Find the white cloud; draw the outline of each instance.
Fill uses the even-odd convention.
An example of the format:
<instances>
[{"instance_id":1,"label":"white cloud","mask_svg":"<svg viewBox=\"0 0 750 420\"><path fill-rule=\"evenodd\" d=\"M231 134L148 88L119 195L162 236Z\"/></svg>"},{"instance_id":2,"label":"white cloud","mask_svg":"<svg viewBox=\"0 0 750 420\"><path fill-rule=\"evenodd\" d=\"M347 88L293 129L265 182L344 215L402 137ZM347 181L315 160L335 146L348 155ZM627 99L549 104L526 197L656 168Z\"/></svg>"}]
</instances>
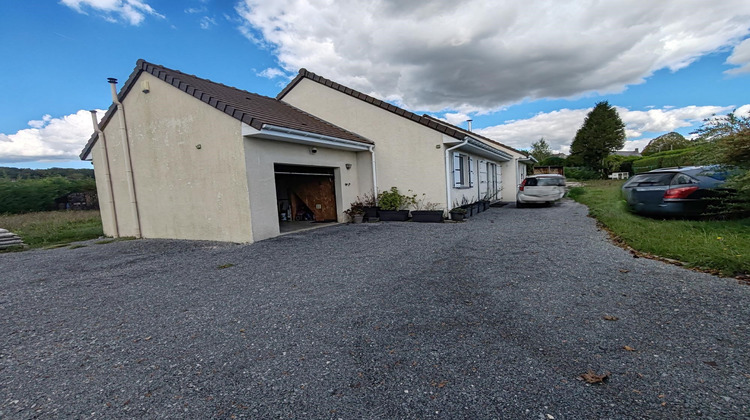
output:
<instances>
[{"instance_id":1,"label":"white cloud","mask_svg":"<svg viewBox=\"0 0 750 420\"><path fill-rule=\"evenodd\" d=\"M266 69L260 72L256 72L256 75L262 77L270 79L278 78L280 77L289 78L289 77L283 70L276 68L266 68Z\"/></svg>"},{"instance_id":2,"label":"white cloud","mask_svg":"<svg viewBox=\"0 0 750 420\"><path fill-rule=\"evenodd\" d=\"M44 115L41 120L33 120L28 122L29 128L23 129L13 134L6 134L0 133L0 163L31 161L54 161L77 160L81 151L93 133L93 128L90 111L81 110L73 114L67 115L60 118L54 118L49 115ZM98 110L99 120L104 116L105 110Z\"/></svg>"},{"instance_id":3,"label":"white cloud","mask_svg":"<svg viewBox=\"0 0 750 420\"><path fill-rule=\"evenodd\" d=\"M200 25L201 29L208 29L212 26L216 26L217 24L216 20L213 18L207 16L203 16L200 21Z\"/></svg>"},{"instance_id":4,"label":"white cloud","mask_svg":"<svg viewBox=\"0 0 750 420\"><path fill-rule=\"evenodd\" d=\"M489 2L483 0L412 2L393 0L275 0L244 0L235 8L245 23L240 29L252 41L273 51L282 67L291 74L303 67L348 86L383 99L405 104L408 108L432 111L457 110L464 113L492 110L525 99L564 98L596 93L601 94L619 92L629 85L641 83L656 70L666 68L675 71L688 65L703 55L729 46L749 33L750 2L743 0L712 2L693 0L665 0L650 2L626 0L561 2L508 0Z\"/></svg>"},{"instance_id":5,"label":"white cloud","mask_svg":"<svg viewBox=\"0 0 750 420\"><path fill-rule=\"evenodd\" d=\"M746 104L737 108L735 112L735 115L739 116L743 116L750 117L750 104Z\"/></svg>"},{"instance_id":6,"label":"white cloud","mask_svg":"<svg viewBox=\"0 0 750 420\"><path fill-rule=\"evenodd\" d=\"M445 113L442 119L451 124L465 128L467 120L473 119L468 115L460 112L458 113Z\"/></svg>"},{"instance_id":7,"label":"white cloud","mask_svg":"<svg viewBox=\"0 0 750 420\"><path fill-rule=\"evenodd\" d=\"M568 153L570 144L591 108L587 109L563 109L546 113L540 113L528 119L508 121L504 124L474 130L480 134L515 148L525 149L543 136L554 151ZM681 108L667 107L660 109L650 109L646 111L631 111L624 108L617 108L621 119L626 126L626 151L638 147L641 151L651 139L639 138L645 133L658 133L662 134L679 129L699 125L702 120L716 114L724 114L731 111L733 107L705 106L689 106ZM743 105L738 111L750 110L750 105Z\"/></svg>"},{"instance_id":8,"label":"white cloud","mask_svg":"<svg viewBox=\"0 0 750 420\"><path fill-rule=\"evenodd\" d=\"M725 73L735 75L745 73L750 73L750 38L746 39L735 47L731 55L727 58L726 63L737 67L726 71Z\"/></svg>"},{"instance_id":9,"label":"white cloud","mask_svg":"<svg viewBox=\"0 0 750 420\"><path fill-rule=\"evenodd\" d=\"M86 10L90 9L98 13L106 20L112 22L118 22L116 16L130 24L136 26L140 24L148 15L160 18L165 18L144 1L138 0L61 0L60 3L73 9L82 14L87 14Z\"/></svg>"},{"instance_id":10,"label":"white cloud","mask_svg":"<svg viewBox=\"0 0 750 420\"><path fill-rule=\"evenodd\" d=\"M198 8L188 8L183 11L187 14L196 14L205 12L207 10L205 6L202 6Z\"/></svg>"}]
</instances>

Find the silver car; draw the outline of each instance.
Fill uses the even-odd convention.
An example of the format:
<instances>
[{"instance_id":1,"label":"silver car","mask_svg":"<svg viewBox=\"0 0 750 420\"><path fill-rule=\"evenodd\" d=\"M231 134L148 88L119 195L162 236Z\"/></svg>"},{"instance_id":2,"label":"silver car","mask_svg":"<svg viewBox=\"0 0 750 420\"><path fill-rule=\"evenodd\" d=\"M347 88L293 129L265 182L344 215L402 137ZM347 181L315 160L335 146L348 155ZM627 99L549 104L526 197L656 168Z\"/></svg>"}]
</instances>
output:
<instances>
[{"instance_id":1,"label":"silver car","mask_svg":"<svg viewBox=\"0 0 750 420\"><path fill-rule=\"evenodd\" d=\"M524 179L520 185L517 193L516 202L516 207L522 207L526 204L533 203L542 203L551 204L563 198L566 192L565 184L566 180L564 176L556 174L532 175Z\"/></svg>"}]
</instances>

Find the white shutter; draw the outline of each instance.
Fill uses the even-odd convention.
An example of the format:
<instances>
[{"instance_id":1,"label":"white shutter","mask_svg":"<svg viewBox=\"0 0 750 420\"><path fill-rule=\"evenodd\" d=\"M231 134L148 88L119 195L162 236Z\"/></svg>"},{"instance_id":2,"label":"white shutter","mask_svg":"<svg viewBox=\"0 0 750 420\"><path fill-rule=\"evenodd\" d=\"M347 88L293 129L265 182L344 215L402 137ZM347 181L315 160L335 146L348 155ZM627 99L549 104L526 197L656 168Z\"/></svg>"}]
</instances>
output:
<instances>
[{"instance_id":1,"label":"white shutter","mask_svg":"<svg viewBox=\"0 0 750 420\"><path fill-rule=\"evenodd\" d=\"M497 201L502 199L502 174L501 165L496 165L496 169L495 167L497 182L496 180L495 190L497 194L496 197Z\"/></svg>"},{"instance_id":2,"label":"white shutter","mask_svg":"<svg viewBox=\"0 0 750 420\"><path fill-rule=\"evenodd\" d=\"M459 153L453 151L453 170L454 184L454 188L458 188L461 187L461 157Z\"/></svg>"},{"instance_id":3,"label":"white shutter","mask_svg":"<svg viewBox=\"0 0 750 420\"><path fill-rule=\"evenodd\" d=\"M480 198L484 198L483 197L489 190L488 179L489 181L488 174L488 169L489 163L483 160L478 161L479 173L479 192Z\"/></svg>"},{"instance_id":4,"label":"white shutter","mask_svg":"<svg viewBox=\"0 0 750 420\"><path fill-rule=\"evenodd\" d=\"M474 185L474 161L472 157L468 157L469 163L469 178L470 182L469 183L469 187L473 187Z\"/></svg>"}]
</instances>

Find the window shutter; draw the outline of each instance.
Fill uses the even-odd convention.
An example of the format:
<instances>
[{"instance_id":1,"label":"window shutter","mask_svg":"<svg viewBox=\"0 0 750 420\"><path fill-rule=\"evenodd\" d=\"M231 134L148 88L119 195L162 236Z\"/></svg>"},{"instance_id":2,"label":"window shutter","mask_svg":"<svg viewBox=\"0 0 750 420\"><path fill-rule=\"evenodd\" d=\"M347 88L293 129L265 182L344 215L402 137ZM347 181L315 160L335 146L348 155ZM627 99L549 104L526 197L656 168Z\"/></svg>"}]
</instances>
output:
<instances>
[{"instance_id":1,"label":"window shutter","mask_svg":"<svg viewBox=\"0 0 750 420\"><path fill-rule=\"evenodd\" d=\"M474 162L473 158L470 157L468 158L469 162L469 186L472 187L474 186Z\"/></svg>"},{"instance_id":2,"label":"window shutter","mask_svg":"<svg viewBox=\"0 0 750 420\"><path fill-rule=\"evenodd\" d=\"M457 188L461 186L461 157L459 153L453 151L453 170L454 184L454 188Z\"/></svg>"},{"instance_id":3,"label":"window shutter","mask_svg":"<svg viewBox=\"0 0 750 420\"><path fill-rule=\"evenodd\" d=\"M501 189L502 181L502 174L501 167L500 165L496 165L495 169L496 173L496 189L499 190Z\"/></svg>"}]
</instances>

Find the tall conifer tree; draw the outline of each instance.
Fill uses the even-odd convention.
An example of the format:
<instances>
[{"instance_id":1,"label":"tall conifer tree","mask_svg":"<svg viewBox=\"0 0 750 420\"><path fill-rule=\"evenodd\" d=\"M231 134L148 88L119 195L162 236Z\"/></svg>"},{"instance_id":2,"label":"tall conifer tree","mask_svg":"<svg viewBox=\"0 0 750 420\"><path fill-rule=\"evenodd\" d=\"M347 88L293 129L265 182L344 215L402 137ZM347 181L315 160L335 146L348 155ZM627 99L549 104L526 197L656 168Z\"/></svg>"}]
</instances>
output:
<instances>
[{"instance_id":1,"label":"tall conifer tree","mask_svg":"<svg viewBox=\"0 0 750 420\"><path fill-rule=\"evenodd\" d=\"M585 166L598 170L603 169L603 159L613 152L623 148L625 140L625 126L615 108L605 101L596 104L586 117L582 126L578 130L570 148L571 156L579 158Z\"/></svg>"}]
</instances>

